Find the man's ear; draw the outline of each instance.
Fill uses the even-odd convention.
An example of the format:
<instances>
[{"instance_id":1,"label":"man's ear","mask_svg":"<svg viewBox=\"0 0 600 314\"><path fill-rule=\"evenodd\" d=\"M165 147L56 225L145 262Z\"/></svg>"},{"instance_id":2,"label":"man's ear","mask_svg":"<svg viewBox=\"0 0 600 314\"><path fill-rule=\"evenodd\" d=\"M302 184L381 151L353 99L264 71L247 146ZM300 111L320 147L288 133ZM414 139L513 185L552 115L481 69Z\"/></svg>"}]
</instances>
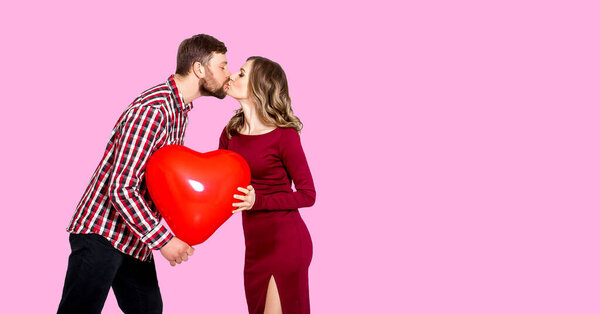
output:
<instances>
[{"instance_id":1,"label":"man's ear","mask_svg":"<svg viewBox=\"0 0 600 314\"><path fill-rule=\"evenodd\" d=\"M192 70L195 76L199 78L204 78L206 73L206 70L204 66L199 62L194 62L192 66Z\"/></svg>"}]
</instances>

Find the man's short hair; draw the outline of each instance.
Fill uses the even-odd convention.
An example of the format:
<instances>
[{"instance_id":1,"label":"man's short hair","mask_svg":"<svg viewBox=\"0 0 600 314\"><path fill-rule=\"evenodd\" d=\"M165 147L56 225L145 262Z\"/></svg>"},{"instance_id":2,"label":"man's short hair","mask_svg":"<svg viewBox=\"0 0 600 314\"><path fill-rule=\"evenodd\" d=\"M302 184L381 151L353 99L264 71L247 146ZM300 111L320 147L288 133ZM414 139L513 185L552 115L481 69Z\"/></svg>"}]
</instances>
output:
<instances>
[{"instance_id":1,"label":"man's short hair","mask_svg":"<svg viewBox=\"0 0 600 314\"><path fill-rule=\"evenodd\" d=\"M179 47L177 55L177 61L176 74L183 75L187 75L189 72L191 67L195 62L199 62L204 66L206 66L211 58L213 53L219 53L226 54L227 49L223 42L207 34L198 34L182 41Z\"/></svg>"}]
</instances>

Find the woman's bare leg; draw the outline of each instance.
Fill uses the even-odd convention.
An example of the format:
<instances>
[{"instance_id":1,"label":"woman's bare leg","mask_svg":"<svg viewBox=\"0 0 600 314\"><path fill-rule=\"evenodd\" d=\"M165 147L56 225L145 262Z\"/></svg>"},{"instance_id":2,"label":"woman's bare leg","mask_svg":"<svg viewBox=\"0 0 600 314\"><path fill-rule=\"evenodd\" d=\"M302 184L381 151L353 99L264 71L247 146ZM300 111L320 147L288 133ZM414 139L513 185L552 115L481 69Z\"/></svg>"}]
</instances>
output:
<instances>
[{"instance_id":1,"label":"woman's bare leg","mask_svg":"<svg viewBox=\"0 0 600 314\"><path fill-rule=\"evenodd\" d=\"M264 314L282 314L282 308L277 287L275 280L273 276L271 276L268 286L267 291L265 306Z\"/></svg>"}]
</instances>

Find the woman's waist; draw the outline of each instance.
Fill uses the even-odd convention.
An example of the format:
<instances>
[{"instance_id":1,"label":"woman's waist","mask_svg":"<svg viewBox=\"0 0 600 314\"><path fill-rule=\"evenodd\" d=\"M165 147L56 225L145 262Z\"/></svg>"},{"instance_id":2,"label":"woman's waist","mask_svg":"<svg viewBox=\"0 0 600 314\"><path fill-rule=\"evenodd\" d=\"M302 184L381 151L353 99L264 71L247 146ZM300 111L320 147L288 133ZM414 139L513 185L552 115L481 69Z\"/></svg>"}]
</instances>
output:
<instances>
[{"instance_id":1,"label":"woman's waist","mask_svg":"<svg viewBox=\"0 0 600 314\"><path fill-rule=\"evenodd\" d=\"M242 212L242 224L245 229L250 229L263 230L280 228L295 224L302 220L298 210L275 210L271 211L267 210L250 210Z\"/></svg>"},{"instance_id":2,"label":"woman's waist","mask_svg":"<svg viewBox=\"0 0 600 314\"><path fill-rule=\"evenodd\" d=\"M291 183L287 182L277 182L262 180L255 180L251 180L251 184L254 188L257 193L265 194L266 195L276 193L287 193L292 192Z\"/></svg>"},{"instance_id":3,"label":"woman's waist","mask_svg":"<svg viewBox=\"0 0 600 314\"><path fill-rule=\"evenodd\" d=\"M258 211L254 212L250 211L244 211L242 217L242 222L244 233L246 238L265 238L280 237L287 238L288 236L292 236L300 231L307 231L306 226L298 211L297 210L285 211Z\"/></svg>"}]
</instances>

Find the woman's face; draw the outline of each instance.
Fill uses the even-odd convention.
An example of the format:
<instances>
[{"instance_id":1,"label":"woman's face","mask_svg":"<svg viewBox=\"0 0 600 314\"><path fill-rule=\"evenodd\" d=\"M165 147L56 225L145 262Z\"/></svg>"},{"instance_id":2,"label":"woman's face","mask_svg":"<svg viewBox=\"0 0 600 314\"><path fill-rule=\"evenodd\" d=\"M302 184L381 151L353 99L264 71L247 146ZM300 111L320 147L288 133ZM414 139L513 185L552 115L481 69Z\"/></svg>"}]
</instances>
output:
<instances>
[{"instance_id":1,"label":"woman's face","mask_svg":"<svg viewBox=\"0 0 600 314\"><path fill-rule=\"evenodd\" d=\"M249 76L252 66L252 61L247 61L238 72L230 76L230 80L229 88L227 91L227 95L237 100L248 99L248 88Z\"/></svg>"}]
</instances>

